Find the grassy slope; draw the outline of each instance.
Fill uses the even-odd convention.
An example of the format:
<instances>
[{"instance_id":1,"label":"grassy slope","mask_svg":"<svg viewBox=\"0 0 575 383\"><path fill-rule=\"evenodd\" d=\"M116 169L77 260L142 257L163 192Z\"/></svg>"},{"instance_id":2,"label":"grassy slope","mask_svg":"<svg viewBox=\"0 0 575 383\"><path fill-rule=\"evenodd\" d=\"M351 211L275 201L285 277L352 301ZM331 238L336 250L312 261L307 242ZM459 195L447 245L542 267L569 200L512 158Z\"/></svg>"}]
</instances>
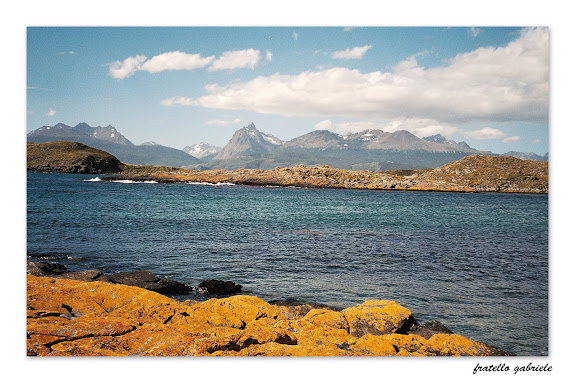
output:
<instances>
[{"instance_id":1,"label":"grassy slope","mask_svg":"<svg viewBox=\"0 0 575 383\"><path fill-rule=\"evenodd\" d=\"M106 152L76 142L60 141L43 143L27 143L27 171L40 172L83 173L99 173L111 171L117 171L121 164L117 158Z\"/></svg>"}]
</instances>

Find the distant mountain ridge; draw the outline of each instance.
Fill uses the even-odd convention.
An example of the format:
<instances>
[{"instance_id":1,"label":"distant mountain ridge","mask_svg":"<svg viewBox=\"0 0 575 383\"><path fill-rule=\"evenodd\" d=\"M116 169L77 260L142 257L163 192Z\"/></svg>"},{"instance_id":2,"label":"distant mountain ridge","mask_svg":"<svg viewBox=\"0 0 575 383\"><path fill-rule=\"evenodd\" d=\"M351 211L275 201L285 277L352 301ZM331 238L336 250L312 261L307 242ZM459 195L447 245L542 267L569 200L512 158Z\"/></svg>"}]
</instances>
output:
<instances>
[{"instance_id":1,"label":"distant mountain ridge","mask_svg":"<svg viewBox=\"0 0 575 383\"><path fill-rule=\"evenodd\" d=\"M121 162L129 164L176 166L180 167L201 164L200 160L180 150L152 143L147 143L140 145L135 145L125 137L112 126L102 127L92 127L84 122L73 127L60 123L53 126L44 126L33 131L27 135L27 142L37 143L55 141L65 141L78 142L88 146L108 152L118 158Z\"/></svg>"},{"instance_id":2,"label":"distant mountain ridge","mask_svg":"<svg viewBox=\"0 0 575 383\"><path fill-rule=\"evenodd\" d=\"M241 168L271 169L277 167L288 167L302 164L307 166L326 165L343 169L376 171L392 169L409 169L432 168L457 160L471 154L494 155L490 152L480 151L469 147L465 142L459 143L449 141L440 135L432 136L427 140L419 138L406 130L391 132L373 129L343 136L326 130L316 130L283 143L275 137L261 132L252 124L237 131L230 141L214 159L207 164L194 168L199 169L213 169L220 168L230 170Z\"/></svg>"},{"instance_id":3,"label":"distant mountain ridge","mask_svg":"<svg viewBox=\"0 0 575 383\"><path fill-rule=\"evenodd\" d=\"M520 159L526 160L543 161L548 161L548 158L549 154L547 153L543 156L541 156L531 152L527 153L520 152L514 151L509 151L511 152L504 153L503 156L511 156Z\"/></svg>"},{"instance_id":4,"label":"distant mountain ridge","mask_svg":"<svg viewBox=\"0 0 575 383\"><path fill-rule=\"evenodd\" d=\"M236 131L225 147L221 148L204 142L186 147L180 150L160 145L152 141L139 145L135 145L110 125L103 127L91 127L84 122L73 127L60 123L53 126L44 126L28 134L27 142L68 141L78 142L111 153L124 163L132 164L173 166L199 170L216 169L232 170L242 168L266 169L295 166L302 164L308 166L326 165L342 169L377 171L399 169L417 169L434 168L460 159L471 154L478 154L496 156L492 153L471 148L467 143L449 140L438 134L421 139L406 130L390 132L374 129L343 135L324 130L316 130L285 142L272 135L261 132L252 123ZM548 155L542 157L532 153L509 152L505 154L523 159L546 160Z\"/></svg>"}]
</instances>

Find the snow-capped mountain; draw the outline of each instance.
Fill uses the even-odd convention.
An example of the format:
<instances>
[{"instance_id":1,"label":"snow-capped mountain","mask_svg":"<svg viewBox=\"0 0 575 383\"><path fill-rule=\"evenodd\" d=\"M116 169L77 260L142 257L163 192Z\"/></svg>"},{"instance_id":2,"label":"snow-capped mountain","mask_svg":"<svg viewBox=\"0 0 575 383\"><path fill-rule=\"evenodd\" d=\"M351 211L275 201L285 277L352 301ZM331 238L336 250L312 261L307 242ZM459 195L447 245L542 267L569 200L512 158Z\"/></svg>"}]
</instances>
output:
<instances>
[{"instance_id":1,"label":"snow-capped mountain","mask_svg":"<svg viewBox=\"0 0 575 383\"><path fill-rule=\"evenodd\" d=\"M53 126L44 126L29 133L27 137L29 141L53 141L57 140L68 141L78 141L84 139L94 139L116 144L133 146L133 143L127 139L111 125L104 127L90 127L87 123L83 122L73 127L60 123Z\"/></svg>"},{"instance_id":2,"label":"snow-capped mountain","mask_svg":"<svg viewBox=\"0 0 575 383\"><path fill-rule=\"evenodd\" d=\"M197 158L204 158L209 156L213 156L220 152L222 148L205 142L201 142L201 143L189 146L184 147L183 151Z\"/></svg>"},{"instance_id":3,"label":"snow-capped mountain","mask_svg":"<svg viewBox=\"0 0 575 383\"><path fill-rule=\"evenodd\" d=\"M473 149L465 142L459 142L459 143L453 140L448 140L440 134L436 134L436 135L425 137L422 139L430 142L442 144L446 145L450 145L458 149L462 149L464 150L469 149Z\"/></svg>"},{"instance_id":4,"label":"snow-capped mountain","mask_svg":"<svg viewBox=\"0 0 575 383\"><path fill-rule=\"evenodd\" d=\"M33 131L27 135L27 142L34 142L65 141L79 142L85 145L105 151L113 155L123 162L130 164L175 166L189 166L201 163L200 160L180 150L160 145L154 142L150 142L140 145L135 145L126 138L117 130L113 126L109 125L105 127L92 127L83 122L73 127L60 123L53 126L44 126Z\"/></svg>"},{"instance_id":5,"label":"snow-capped mountain","mask_svg":"<svg viewBox=\"0 0 575 383\"><path fill-rule=\"evenodd\" d=\"M228 143L214 158L216 160L221 160L230 158L240 154L259 154L268 153L281 146L283 143L280 139L272 135L263 133L258 130L252 122L251 124L236 131L231 139Z\"/></svg>"}]
</instances>

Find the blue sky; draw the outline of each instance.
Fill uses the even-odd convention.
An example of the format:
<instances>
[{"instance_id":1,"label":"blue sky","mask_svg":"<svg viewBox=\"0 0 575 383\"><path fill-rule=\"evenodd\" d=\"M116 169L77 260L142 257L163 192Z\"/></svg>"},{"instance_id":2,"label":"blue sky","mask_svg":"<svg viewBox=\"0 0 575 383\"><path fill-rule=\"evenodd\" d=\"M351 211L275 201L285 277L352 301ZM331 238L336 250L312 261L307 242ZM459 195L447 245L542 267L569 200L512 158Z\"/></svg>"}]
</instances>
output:
<instances>
[{"instance_id":1,"label":"blue sky","mask_svg":"<svg viewBox=\"0 0 575 383\"><path fill-rule=\"evenodd\" d=\"M512 150L545 154L549 149L549 32L548 28L491 27L349 27L335 27L28 27L27 32L27 131L61 122L70 125L86 122L92 126L113 125L135 144L150 141L177 148L201 142L224 146L236 130L253 122L259 130L289 140L316 129L326 129L342 134L369 129L395 130L406 129L420 137L439 133L450 139L464 141L479 149L502 153Z\"/></svg>"}]
</instances>

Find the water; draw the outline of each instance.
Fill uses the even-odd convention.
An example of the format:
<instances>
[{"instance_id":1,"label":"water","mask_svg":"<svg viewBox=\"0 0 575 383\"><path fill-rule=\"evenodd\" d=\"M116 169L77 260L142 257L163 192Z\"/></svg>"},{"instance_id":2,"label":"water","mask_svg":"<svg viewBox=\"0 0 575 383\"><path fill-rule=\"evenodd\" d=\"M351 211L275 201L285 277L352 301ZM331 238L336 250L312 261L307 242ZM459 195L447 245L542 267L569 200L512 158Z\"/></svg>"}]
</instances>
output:
<instances>
[{"instance_id":1,"label":"water","mask_svg":"<svg viewBox=\"0 0 575 383\"><path fill-rule=\"evenodd\" d=\"M47 260L65 264L71 270L94 268L109 272L148 269L160 276L195 285L206 279L231 280L244 286L244 293L256 295L265 300L287 298L346 307L371 299L394 300L410 309L420 324L436 318L455 332L519 355L548 355L548 197L543 195L401 192L166 184L83 182L93 176L29 173L27 188L27 250L32 260Z\"/></svg>"}]
</instances>

